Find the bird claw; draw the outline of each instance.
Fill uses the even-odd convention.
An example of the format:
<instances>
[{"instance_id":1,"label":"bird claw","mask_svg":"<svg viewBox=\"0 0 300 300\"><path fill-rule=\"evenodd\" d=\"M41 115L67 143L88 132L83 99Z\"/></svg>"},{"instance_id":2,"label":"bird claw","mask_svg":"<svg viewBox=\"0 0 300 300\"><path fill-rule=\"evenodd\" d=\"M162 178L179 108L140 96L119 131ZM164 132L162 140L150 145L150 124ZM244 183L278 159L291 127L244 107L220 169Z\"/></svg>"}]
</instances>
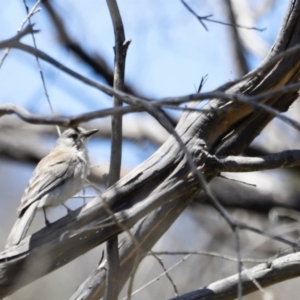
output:
<instances>
[{"instance_id":1,"label":"bird claw","mask_svg":"<svg viewBox=\"0 0 300 300\"><path fill-rule=\"evenodd\" d=\"M45 207L43 207L44 218L46 227L49 227L51 224L47 218L46 211Z\"/></svg>"},{"instance_id":2,"label":"bird claw","mask_svg":"<svg viewBox=\"0 0 300 300\"><path fill-rule=\"evenodd\" d=\"M66 208L68 215L69 215L75 218L75 216L73 212L73 210L72 210L67 206L64 204L62 205Z\"/></svg>"}]
</instances>

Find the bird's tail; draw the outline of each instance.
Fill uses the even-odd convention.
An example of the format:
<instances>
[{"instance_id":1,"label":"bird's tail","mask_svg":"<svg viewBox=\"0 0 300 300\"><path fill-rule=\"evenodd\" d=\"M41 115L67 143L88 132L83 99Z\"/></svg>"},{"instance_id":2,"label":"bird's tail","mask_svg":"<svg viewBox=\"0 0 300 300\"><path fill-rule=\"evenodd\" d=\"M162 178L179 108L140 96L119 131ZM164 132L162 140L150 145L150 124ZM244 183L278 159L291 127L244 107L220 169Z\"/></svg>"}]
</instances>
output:
<instances>
[{"instance_id":1,"label":"bird's tail","mask_svg":"<svg viewBox=\"0 0 300 300\"><path fill-rule=\"evenodd\" d=\"M37 211L38 201L35 201L29 206L21 216L19 216L14 225L12 229L6 242L5 248L9 248L10 247L19 244L22 239L24 238L32 222L36 212Z\"/></svg>"}]
</instances>

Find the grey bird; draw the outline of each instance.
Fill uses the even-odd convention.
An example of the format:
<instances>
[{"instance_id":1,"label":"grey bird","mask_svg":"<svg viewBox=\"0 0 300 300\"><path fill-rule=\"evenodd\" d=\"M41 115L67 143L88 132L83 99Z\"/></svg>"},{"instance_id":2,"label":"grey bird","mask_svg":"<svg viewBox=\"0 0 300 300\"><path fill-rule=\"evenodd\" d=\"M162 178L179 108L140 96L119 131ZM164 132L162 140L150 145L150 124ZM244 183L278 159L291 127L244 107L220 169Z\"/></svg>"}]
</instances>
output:
<instances>
[{"instance_id":1,"label":"grey bird","mask_svg":"<svg viewBox=\"0 0 300 300\"><path fill-rule=\"evenodd\" d=\"M38 208L42 208L44 213L46 225L49 225L49 221L47 220L45 208L50 206L63 205L69 210L63 203L73 196L81 190L90 171L90 167L88 153L86 146L87 142L92 135L96 133L99 129L95 129L87 131L82 128L68 129L59 137L53 150L45 157L38 164L21 199L21 204L18 209L18 218L11 231L6 243L6 248L15 245L19 244L26 234Z\"/></svg>"}]
</instances>

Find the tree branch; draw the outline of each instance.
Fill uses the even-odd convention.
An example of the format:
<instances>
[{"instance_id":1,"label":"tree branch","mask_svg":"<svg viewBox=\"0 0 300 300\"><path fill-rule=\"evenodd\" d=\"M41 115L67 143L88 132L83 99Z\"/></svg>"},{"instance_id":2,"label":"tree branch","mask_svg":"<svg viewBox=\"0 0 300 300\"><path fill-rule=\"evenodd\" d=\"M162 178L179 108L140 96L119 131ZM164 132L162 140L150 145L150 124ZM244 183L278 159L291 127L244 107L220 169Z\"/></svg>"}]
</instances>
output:
<instances>
[{"instance_id":1,"label":"tree branch","mask_svg":"<svg viewBox=\"0 0 300 300\"><path fill-rule=\"evenodd\" d=\"M243 288L244 295L246 295L258 290L258 289L254 282L255 279L263 288L286 280L300 276L300 270L299 265L300 257L300 253L293 253L266 263L260 264L252 268L242 272ZM216 300L214 299L223 300L231 300L236 298L236 292L238 281L238 275L234 275L229 277L228 277L210 284L204 288L199 289L180 296L175 298L169 300Z\"/></svg>"},{"instance_id":2,"label":"tree branch","mask_svg":"<svg viewBox=\"0 0 300 300\"><path fill-rule=\"evenodd\" d=\"M124 89L125 65L126 55L129 43L125 43L125 34L121 17L116 0L107 0L107 4L109 9L113 25L115 38L115 45L114 49L115 55L115 60L114 79L113 86L115 90L123 91ZM119 276L120 264L118 242L118 236L116 235L107 241L106 247L107 251L107 271L105 292L104 296L104 300L117 300L119 292ZM122 115L112 116L111 124L112 128L111 149L110 167L107 185L109 187L116 183L119 179L120 175L122 156ZM122 107L122 100L115 96L114 97L114 107ZM90 298L92 298L93 290L88 287L87 289L91 294Z\"/></svg>"},{"instance_id":3,"label":"tree branch","mask_svg":"<svg viewBox=\"0 0 300 300\"><path fill-rule=\"evenodd\" d=\"M222 157L218 157L208 156L206 162L206 166L210 169L216 170L220 172L252 172L273 169L300 166L300 150L288 150L283 152L273 154L261 157L240 157L234 156Z\"/></svg>"},{"instance_id":4,"label":"tree branch","mask_svg":"<svg viewBox=\"0 0 300 300\"><path fill-rule=\"evenodd\" d=\"M37 30L33 29L34 23L33 25L29 25L19 32L13 37L9 39L1 41L0 44L0 49L7 48L13 48L14 46L14 45L18 44L23 37L30 34L39 32L39 30Z\"/></svg>"},{"instance_id":5,"label":"tree branch","mask_svg":"<svg viewBox=\"0 0 300 300\"><path fill-rule=\"evenodd\" d=\"M74 38L73 40L71 36L68 32L65 24L62 17L55 10L52 2L48 0L46 1L42 1L59 35L60 40L66 49L70 50L78 57L87 65L94 70L94 72L103 78L109 86L113 86L113 76L114 78L113 70L109 66L103 57L99 53L93 54L89 54ZM127 83L126 83L124 87L124 91L130 94L135 95L139 95L138 90L133 86Z\"/></svg>"},{"instance_id":6,"label":"tree branch","mask_svg":"<svg viewBox=\"0 0 300 300\"><path fill-rule=\"evenodd\" d=\"M238 29L236 25L236 19L232 6L231 0L224 0L223 3L228 20L229 18L229 23L233 24L234 25L229 28L230 38L230 44L232 48L232 52L234 60L234 61L238 75L238 77L242 77L244 75L249 72L249 69L247 61L245 55L245 51Z\"/></svg>"},{"instance_id":7,"label":"tree branch","mask_svg":"<svg viewBox=\"0 0 300 300\"><path fill-rule=\"evenodd\" d=\"M77 127L80 123L89 121L93 119L106 117L112 115L125 114L134 112L138 112L142 110L141 108L123 107L117 107L95 111L89 112L91 113L86 113L80 114L76 116L67 117L59 116L50 116L34 114L29 112L25 109L15 104L8 103L6 104L0 105L0 117L6 115L11 114L15 114L23 120L29 123L34 124L59 125L65 127Z\"/></svg>"}]
</instances>

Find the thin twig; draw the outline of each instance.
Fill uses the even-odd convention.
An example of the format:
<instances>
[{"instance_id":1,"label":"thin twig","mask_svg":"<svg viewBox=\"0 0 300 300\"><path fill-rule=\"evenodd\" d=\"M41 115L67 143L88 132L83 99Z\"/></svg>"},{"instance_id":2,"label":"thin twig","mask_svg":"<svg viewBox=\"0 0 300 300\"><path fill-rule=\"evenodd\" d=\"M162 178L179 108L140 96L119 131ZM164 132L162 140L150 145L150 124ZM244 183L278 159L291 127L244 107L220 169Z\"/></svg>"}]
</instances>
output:
<instances>
[{"instance_id":1,"label":"thin twig","mask_svg":"<svg viewBox=\"0 0 300 300\"><path fill-rule=\"evenodd\" d=\"M30 12L28 12L26 17L22 22L17 32L18 32L18 33L22 31L27 21L30 21L31 17L42 9L36 7L38 7L38 6L41 2L41 0L37 0L37 1L32 8ZM31 24L33 23L29 22L30 25L33 25ZM24 3L26 6L27 7L26 3Z\"/></svg>"},{"instance_id":2,"label":"thin twig","mask_svg":"<svg viewBox=\"0 0 300 300\"><path fill-rule=\"evenodd\" d=\"M203 87L207 80L208 76L208 74L207 74L203 76L202 75L197 91L197 93L200 93Z\"/></svg>"},{"instance_id":3,"label":"thin twig","mask_svg":"<svg viewBox=\"0 0 300 300\"><path fill-rule=\"evenodd\" d=\"M234 81L229 84L223 86L216 90L211 92L191 95L182 97L170 98L166 98L159 100L151 101L154 105L161 106L161 104L173 104L177 105L181 103L216 98L233 101L238 101L253 107L261 109L285 122L299 130L300 128L300 124L297 122L281 114L281 112L271 107L261 103L256 103L266 97L268 97L298 91L300 87L300 83L295 83L254 96L248 96L237 94L232 94L221 92L224 88L242 81L250 76L246 75L242 79ZM112 88L100 84L73 71L55 60L43 52L27 45L15 41L11 43L12 47L34 54L47 61L63 71L87 84L94 87L111 96L117 96L125 102L138 107L140 109L144 108L143 102L148 102L150 100L129 95L123 92L117 91ZM275 60L271 60L273 64L282 58L289 54L300 51L300 47L291 49L292 51L287 50L287 54L284 53L277 56ZM259 72L257 71L251 73L252 77ZM263 70L267 67L258 68L259 70ZM0 43L0 49L1 47L1 41Z\"/></svg>"},{"instance_id":4,"label":"thin twig","mask_svg":"<svg viewBox=\"0 0 300 300\"><path fill-rule=\"evenodd\" d=\"M209 30L203 21L204 20L206 21L215 23L228 26L241 28L244 29L260 31L261 32L265 30L267 28L262 28L250 27L237 24L229 23L211 19L212 15L202 16L197 15L195 11L191 9L191 7L187 5L187 3L182 0L181 0L182 4L186 7L188 11L192 13L199 21L207 32Z\"/></svg>"},{"instance_id":5,"label":"thin twig","mask_svg":"<svg viewBox=\"0 0 300 300\"><path fill-rule=\"evenodd\" d=\"M74 198L81 198L85 199L89 198L93 198L97 197L94 195L89 195L81 194L83 195L78 195L71 197Z\"/></svg>"},{"instance_id":6,"label":"thin twig","mask_svg":"<svg viewBox=\"0 0 300 300\"><path fill-rule=\"evenodd\" d=\"M229 34L231 49L231 55L233 56L234 62L235 67L239 78L240 77L241 77L249 72L249 65L246 57L246 53L244 44L238 29L238 26L231 26L229 30ZM224 7L225 14L226 14L228 19L231 24L236 25L236 16L234 12L233 7L232 0L224 0L222 4Z\"/></svg>"},{"instance_id":7,"label":"thin twig","mask_svg":"<svg viewBox=\"0 0 300 300\"><path fill-rule=\"evenodd\" d=\"M145 256L149 256L153 254L160 256L161 255L172 255L170 256L177 255L190 255L188 254L195 255L201 255L214 257L234 262L238 261L236 257L230 256L223 254L215 252L205 251L152 251L149 253L145 254ZM240 260L243 263L266 263L270 261L270 258L266 259L245 258Z\"/></svg>"},{"instance_id":8,"label":"thin twig","mask_svg":"<svg viewBox=\"0 0 300 300\"><path fill-rule=\"evenodd\" d=\"M300 244L298 243L293 242L284 238L280 237L278 233L276 234L269 233L260 229L238 221L235 221L235 225L241 230L248 230L256 233L267 237L274 240L281 242L294 248L298 249L300 248Z\"/></svg>"},{"instance_id":9,"label":"thin twig","mask_svg":"<svg viewBox=\"0 0 300 300\"><path fill-rule=\"evenodd\" d=\"M117 225L122 231L127 233L131 239L135 247L136 258L135 258L131 273L130 272L130 277L128 291L128 297L130 300L131 296L134 278L134 276L137 270L139 263L138 265L140 254L140 245L134 236L128 228L120 222L114 213L110 208L105 199L102 195L101 197L101 192L98 188L97 186L90 182L88 183L98 192L99 196L102 200L103 205L106 211L112 219L113 223ZM94 227L96 228L89 228L89 230L93 230L98 227ZM103 227L102 228L105 226L101 225L97 228ZM111 224L106 225L110 227Z\"/></svg>"},{"instance_id":10,"label":"thin twig","mask_svg":"<svg viewBox=\"0 0 300 300\"><path fill-rule=\"evenodd\" d=\"M170 272L170 271L176 267L181 264L188 259L191 255L186 255L185 257L175 264L166 270L167 271L162 273L152 280L150 281L146 284L133 292L132 292L131 296L132 296L138 293L144 289L148 286L157 281L162 277L166 275L166 272ZM123 300L127 299L125 298L121 299Z\"/></svg>"},{"instance_id":11,"label":"thin twig","mask_svg":"<svg viewBox=\"0 0 300 300\"><path fill-rule=\"evenodd\" d=\"M220 178L221 178L231 181L246 185L248 186L255 187L258 185L254 184L253 184L243 181L232 178L227 177L221 174L217 176Z\"/></svg>"},{"instance_id":12,"label":"thin twig","mask_svg":"<svg viewBox=\"0 0 300 300\"><path fill-rule=\"evenodd\" d=\"M237 262L238 280L237 295L239 300L242 300L243 295L242 278L242 270L241 255L241 251L239 234L237 226L232 228L234 238L235 246L235 250L237 257Z\"/></svg>"},{"instance_id":13,"label":"thin twig","mask_svg":"<svg viewBox=\"0 0 300 300\"><path fill-rule=\"evenodd\" d=\"M104 86L96 83L90 80L68 68L51 57L45 53L28 45L26 45L18 41L29 32L24 31L10 39L0 42L0 48L13 47L24 51L33 55L38 55L42 59L48 62L53 65L59 69L76 78L84 82L101 90L105 93L109 95L116 95L121 97L125 96L129 96L129 94L123 93L124 94L118 93L113 94L113 89ZM259 74L266 70L267 68L272 67L281 60L286 57L299 52L300 50L300 46L297 45L286 50L270 59L255 70L236 80L231 81L221 86L212 92L220 92L224 91L230 87L237 84L242 82L249 78ZM206 98L211 98L210 96L206 96ZM200 100L205 98L197 99L196 100Z\"/></svg>"},{"instance_id":14,"label":"thin twig","mask_svg":"<svg viewBox=\"0 0 300 300\"><path fill-rule=\"evenodd\" d=\"M38 0L32 8L30 12L28 13L26 17L22 22L17 32L18 33L20 33L23 29L27 21L35 14L40 11L40 7L38 10L37 6L40 4L41 0ZM8 47L5 51L0 61L0 68L1 68L5 60L9 53L11 48Z\"/></svg>"},{"instance_id":15,"label":"thin twig","mask_svg":"<svg viewBox=\"0 0 300 300\"><path fill-rule=\"evenodd\" d=\"M78 127L79 123L86 122L98 118L102 118L110 116L114 114L124 114L143 111L141 108L133 108L128 106L126 107L120 107L104 109L81 114L69 117L59 116L54 116L40 115L31 113L25 109L17 105L9 103L5 103L7 104L0 105L0 117L4 115L11 114L16 114L20 118L28 123L34 124L55 125L59 125L63 127Z\"/></svg>"},{"instance_id":16,"label":"thin twig","mask_svg":"<svg viewBox=\"0 0 300 300\"><path fill-rule=\"evenodd\" d=\"M32 32L37 33L40 31L32 28L34 27L30 25L27 25L23 30L11 38L1 41L0 42L0 49L7 48L13 48L20 43L20 40L25 36L32 33ZM33 47L30 48L34 49Z\"/></svg>"},{"instance_id":17,"label":"thin twig","mask_svg":"<svg viewBox=\"0 0 300 300\"><path fill-rule=\"evenodd\" d=\"M51 103L49 94L47 88L43 72L39 59L39 58L36 54L36 60L42 83L45 95L52 114L53 116L54 112L54 111ZM28 6L27 5L26 0L23 0L23 1L28 17L29 24L32 26L31 18ZM37 49L37 45L34 33L33 31L31 34L33 42L34 48ZM57 125L56 127L58 135L59 137L61 134L60 128Z\"/></svg>"},{"instance_id":18,"label":"thin twig","mask_svg":"<svg viewBox=\"0 0 300 300\"><path fill-rule=\"evenodd\" d=\"M162 260L162 259L159 258L154 252L150 251L150 254L152 254L152 256L156 259L163 269L166 275L166 276L170 282L174 290L175 296L178 296L178 290L172 278L169 274L168 270L166 269Z\"/></svg>"}]
</instances>

